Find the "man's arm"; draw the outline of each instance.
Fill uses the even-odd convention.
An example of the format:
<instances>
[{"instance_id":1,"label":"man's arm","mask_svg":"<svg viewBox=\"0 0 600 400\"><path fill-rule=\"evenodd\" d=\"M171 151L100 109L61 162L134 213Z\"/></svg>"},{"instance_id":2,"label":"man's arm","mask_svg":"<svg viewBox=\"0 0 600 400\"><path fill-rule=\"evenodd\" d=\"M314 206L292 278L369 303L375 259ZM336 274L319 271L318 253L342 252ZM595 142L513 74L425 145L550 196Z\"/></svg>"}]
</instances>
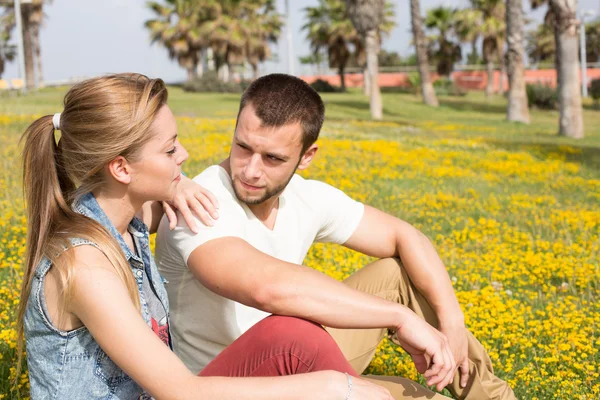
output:
<instances>
[{"instance_id":1,"label":"man's arm","mask_svg":"<svg viewBox=\"0 0 600 400\"><path fill-rule=\"evenodd\" d=\"M453 379L455 365L447 338L420 318L406 307L351 288L338 281L312 269L276 259L258 250L240 238L224 237L211 240L195 248L188 257L187 265L197 279L210 290L222 296L271 313L305 318L327 326L338 328L390 328L397 331L405 349L411 353L419 372L424 373L429 385L437 384L439 390Z\"/></svg>"},{"instance_id":2,"label":"man's arm","mask_svg":"<svg viewBox=\"0 0 600 400\"><path fill-rule=\"evenodd\" d=\"M430 304L435 312L440 324L439 329L449 338L454 357L461 370L461 385L465 387L468 377L468 358L467 333L464 324L464 316L454 292L449 276L444 265L431 242L424 234L409 224L397 218L369 206L365 206L364 214L356 230L344 244L344 246L368 255L380 258L391 257L399 257L406 271L414 285Z\"/></svg>"},{"instance_id":3,"label":"man's arm","mask_svg":"<svg viewBox=\"0 0 600 400\"><path fill-rule=\"evenodd\" d=\"M457 300L448 274L444 265L429 239L421 232L406 222L369 206L365 206L364 214L356 230L344 244L344 246L370 256L381 258L394 257L399 257L412 282L418 290L428 301L436 313L441 323L464 323L464 317Z\"/></svg>"}]
</instances>

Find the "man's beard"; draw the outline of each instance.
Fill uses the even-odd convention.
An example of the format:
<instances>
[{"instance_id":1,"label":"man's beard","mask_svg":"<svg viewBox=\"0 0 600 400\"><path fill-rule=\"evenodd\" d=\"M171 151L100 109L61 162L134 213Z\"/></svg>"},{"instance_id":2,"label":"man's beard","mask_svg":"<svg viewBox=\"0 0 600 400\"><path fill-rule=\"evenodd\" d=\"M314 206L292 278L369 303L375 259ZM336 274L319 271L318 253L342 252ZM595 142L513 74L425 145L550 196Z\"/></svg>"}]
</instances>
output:
<instances>
[{"instance_id":1,"label":"man's beard","mask_svg":"<svg viewBox=\"0 0 600 400\"><path fill-rule=\"evenodd\" d=\"M245 198L238 192L236 182L234 181L233 185L234 192L238 200L248 205L257 205L262 203L272 198L281 194L284 190L293 177L295 173L295 168L294 171L284 183L279 185L272 189L267 189L263 196L257 199L253 199ZM239 184L239 178L237 182Z\"/></svg>"}]
</instances>

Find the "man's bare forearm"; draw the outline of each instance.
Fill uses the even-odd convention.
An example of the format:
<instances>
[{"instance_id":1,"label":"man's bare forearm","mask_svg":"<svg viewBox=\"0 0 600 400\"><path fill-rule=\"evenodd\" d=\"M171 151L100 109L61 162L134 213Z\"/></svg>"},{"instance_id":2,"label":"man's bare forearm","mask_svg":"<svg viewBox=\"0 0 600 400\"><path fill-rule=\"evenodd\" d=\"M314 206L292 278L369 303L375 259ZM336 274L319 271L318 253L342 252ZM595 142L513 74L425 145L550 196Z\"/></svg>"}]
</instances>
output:
<instances>
[{"instance_id":1,"label":"man's bare forearm","mask_svg":"<svg viewBox=\"0 0 600 400\"><path fill-rule=\"evenodd\" d=\"M381 328L386 327L394 329L416 315L406 307L354 289L326 275L307 267L282 261L259 251L241 239L231 237L218 239L205 243L192 252L188 260L188 267L205 286L217 294L270 313L294 316L308 319L327 326L338 328Z\"/></svg>"},{"instance_id":2,"label":"man's bare forearm","mask_svg":"<svg viewBox=\"0 0 600 400\"><path fill-rule=\"evenodd\" d=\"M406 271L416 288L428 301L436 313L441 324L464 323L464 317L452 286L450 278L444 265L430 240L422 233L405 222L399 229L397 248L397 254L400 258Z\"/></svg>"}]
</instances>

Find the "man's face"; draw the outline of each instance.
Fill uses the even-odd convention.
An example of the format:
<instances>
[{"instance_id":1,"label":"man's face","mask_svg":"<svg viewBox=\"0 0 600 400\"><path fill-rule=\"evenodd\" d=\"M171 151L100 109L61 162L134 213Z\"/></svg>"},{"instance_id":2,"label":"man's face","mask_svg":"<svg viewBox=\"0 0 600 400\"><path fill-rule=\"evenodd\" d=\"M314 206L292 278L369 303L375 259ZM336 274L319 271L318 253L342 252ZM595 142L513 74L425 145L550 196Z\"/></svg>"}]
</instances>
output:
<instances>
[{"instance_id":1,"label":"man's face","mask_svg":"<svg viewBox=\"0 0 600 400\"><path fill-rule=\"evenodd\" d=\"M289 182L301 160L302 140L302 129L299 123L291 124L276 128L262 126L262 122L256 115L252 104L247 104L239 115L230 155L231 176L234 190L238 200L250 205L259 204L281 193Z\"/></svg>"}]
</instances>

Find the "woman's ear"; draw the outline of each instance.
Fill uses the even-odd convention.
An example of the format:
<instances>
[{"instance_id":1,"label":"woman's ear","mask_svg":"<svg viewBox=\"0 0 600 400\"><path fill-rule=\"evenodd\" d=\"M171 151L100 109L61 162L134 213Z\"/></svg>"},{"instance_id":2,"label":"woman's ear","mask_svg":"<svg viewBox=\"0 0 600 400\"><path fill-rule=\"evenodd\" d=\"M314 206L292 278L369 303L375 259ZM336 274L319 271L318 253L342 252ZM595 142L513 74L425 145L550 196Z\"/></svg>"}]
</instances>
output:
<instances>
[{"instance_id":1,"label":"woman's ear","mask_svg":"<svg viewBox=\"0 0 600 400\"><path fill-rule=\"evenodd\" d=\"M107 168L109 174L117 181L123 184L127 184L131 183L132 177L131 172L131 168L126 159L122 156L119 156L114 159L108 163Z\"/></svg>"},{"instance_id":2,"label":"woman's ear","mask_svg":"<svg viewBox=\"0 0 600 400\"><path fill-rule=\"evenodd\" d=\"M318 145L315 143L309 147L301 158L299 163L297 169L302 170L306 169L309 166L318 150Z\"/></svg>"}]
</instances>

